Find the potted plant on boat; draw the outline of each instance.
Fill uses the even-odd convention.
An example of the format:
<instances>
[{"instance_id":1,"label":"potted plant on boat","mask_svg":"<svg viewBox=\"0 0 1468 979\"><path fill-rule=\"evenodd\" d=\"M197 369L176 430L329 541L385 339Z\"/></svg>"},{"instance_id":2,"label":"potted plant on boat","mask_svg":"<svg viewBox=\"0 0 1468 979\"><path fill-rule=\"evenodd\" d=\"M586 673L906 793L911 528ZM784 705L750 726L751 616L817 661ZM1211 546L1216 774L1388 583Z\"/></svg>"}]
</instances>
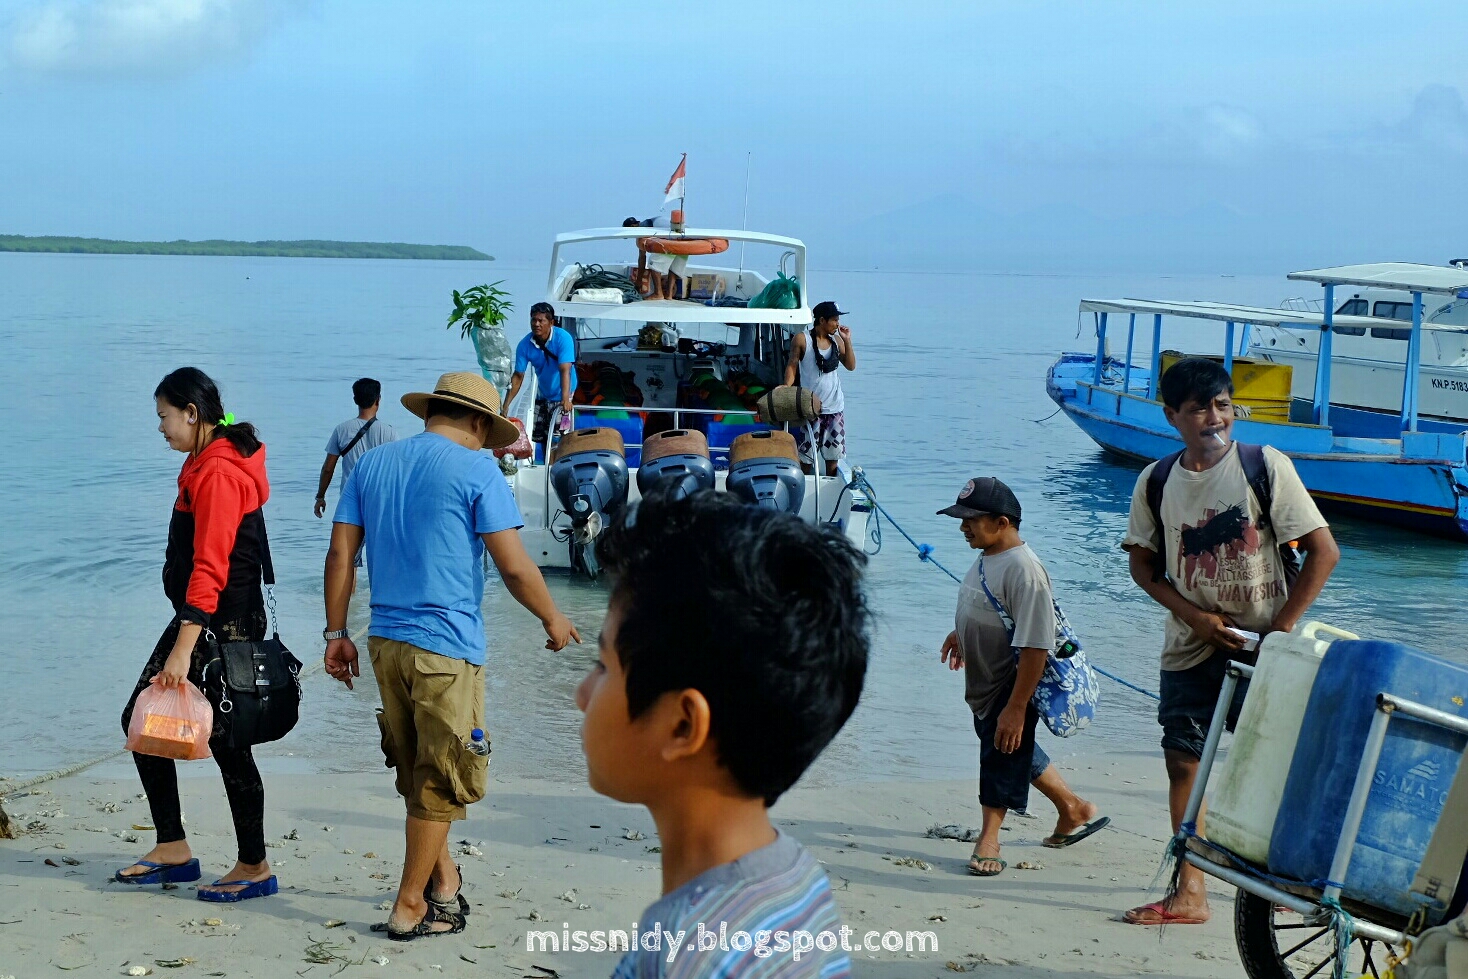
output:
<instances>
[{"instance_id":1,"label":"potted plant on boat","mask_svg":"<svg viewBox=\"0 0 1468 979\"><path fill-rule=\"evenodd\" d=\"M457 324L461 326L461 336L472 340L482 373L503 394L508 386L513 364L512 352L504 332L503 326L513 305L508 299L509 293L499 288L503 280L490 284L481 284L463 291L453 290L454 306L449 315L448 329Z\"/></svg>"}]
</instances>

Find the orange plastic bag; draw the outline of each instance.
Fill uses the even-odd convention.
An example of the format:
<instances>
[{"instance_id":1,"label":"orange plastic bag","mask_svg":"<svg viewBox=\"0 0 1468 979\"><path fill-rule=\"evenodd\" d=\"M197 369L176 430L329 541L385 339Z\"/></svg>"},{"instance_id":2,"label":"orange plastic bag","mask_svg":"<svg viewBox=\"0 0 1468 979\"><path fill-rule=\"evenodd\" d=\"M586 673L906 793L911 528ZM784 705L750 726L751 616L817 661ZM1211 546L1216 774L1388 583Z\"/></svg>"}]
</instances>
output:
<instances>
[{"instance_id":1,"label":"orange plastic bag","mask_svg":"<svg viewBox=\"0 0 1468 979\"><path fill-rule=\"evenodd\" d=\"M142 690L137 697L129 726L126 749L134 752L179 760L198 760L212 757L208 742L212 733L213 708L202 692L186 679L178 688L167 688L155 683Z\"/></svg>"}]
</instances>

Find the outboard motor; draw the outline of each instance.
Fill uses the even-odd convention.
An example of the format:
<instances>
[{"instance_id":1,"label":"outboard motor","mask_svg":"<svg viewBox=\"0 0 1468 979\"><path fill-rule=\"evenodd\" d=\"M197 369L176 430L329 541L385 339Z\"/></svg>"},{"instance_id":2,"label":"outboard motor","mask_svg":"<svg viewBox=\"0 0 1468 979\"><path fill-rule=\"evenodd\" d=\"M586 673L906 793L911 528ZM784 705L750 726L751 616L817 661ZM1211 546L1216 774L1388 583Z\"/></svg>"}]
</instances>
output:
<instances>
[{"instance_id":1,"label":"outboard motor","mask_svg":"<svg viewBox=\"0 0 1468 979\"><path fill-rule=\"evenodd\" d=\"M681 499L701 489L712 488L715 484L715 471L711 460L706 438L700 431L686 429L673 429L644 438L640 465L637 474L639 492L646 494L656 487L672 486L672 499Z\"/></svg>"},{"instance_id":2,"label":"outboard motor","mask_svg":"<svg viewBox=\"0 0 1468 979\"><path fill-rule=\"evenodd\" d=\"M738 436L730 448L730 464L726 484L726 490L748 504L798 515L802 506L806 483L799 461L795 439L787 432L777 430L748 433Z\"/></svg>"},{"instance_id":3,"label":"outboard motor","mask_svg":"<svg viewBox=\"0 0 1468 979\"><path fill-rule=\"evenodd\" d=\"M550 471L550 479L562 507L570 516L572 523L570 541L572 570L580 569L594 579L599 572L593 546L596 535L626 506L630 481L623 440L619 432L609 428L575 429L564 434L554 451Z\"/></svg>"}]
</instances>

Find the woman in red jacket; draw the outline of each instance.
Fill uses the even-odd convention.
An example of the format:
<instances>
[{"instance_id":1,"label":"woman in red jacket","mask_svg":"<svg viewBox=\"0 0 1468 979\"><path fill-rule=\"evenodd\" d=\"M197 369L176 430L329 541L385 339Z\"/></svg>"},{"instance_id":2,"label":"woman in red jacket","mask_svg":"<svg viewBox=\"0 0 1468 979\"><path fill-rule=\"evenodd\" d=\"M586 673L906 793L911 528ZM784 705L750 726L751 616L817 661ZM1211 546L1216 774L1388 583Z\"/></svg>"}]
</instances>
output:
<instances>
[{"instance_id":1,"label":"woman in red jacket","mask_svg":"<svg viewBox=\"0 0 1468 979\"><path fill-rule=\"evenodd\" d=\"M197 368L185 367L168 374L154 391L160 431L171 449L188 454L178 477L178 496L173 509L163 572L163 588L176 614L158 641L121 718L126 732L138 694L152 683L174 688L187 679L200 689L208 645L203 636L207 627L219 642L261 640L266 635L266 616L261 590L264 532L262 507L269 495L264 448L253 426L225 414L215 382ZM213 901L235 901L276 893L278 884L267 863L263 829L264 787L249 748L231 749L223 743L218 713L210 748L222 774L238 841L238 864L213 885L200 886L198 898ZM133 753L157 831L157 844L144 858L115 875L118 882L141 884L193 881L201 877L199 862L192 854L183 829L175 765L171 759Z\"/></svg>"}]
</instances>

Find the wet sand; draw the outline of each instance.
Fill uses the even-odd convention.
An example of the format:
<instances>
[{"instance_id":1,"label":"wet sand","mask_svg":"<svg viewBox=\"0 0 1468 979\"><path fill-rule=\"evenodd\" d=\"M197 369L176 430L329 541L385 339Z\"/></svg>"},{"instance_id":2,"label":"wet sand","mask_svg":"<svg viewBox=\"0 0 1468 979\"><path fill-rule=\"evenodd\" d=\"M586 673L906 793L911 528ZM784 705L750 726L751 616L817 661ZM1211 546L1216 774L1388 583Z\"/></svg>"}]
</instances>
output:
<instances>
[{"instance_id":1,"label":"wet sand","mask_svg":"<svg viewBox=\"0 0 1468 979\"><path fill-rule=\"evenodd\" d=\"M492 774L491 794L450 835L461 857L472 913L464 934L400 944L368 931L397 887L403 814L388 772L315 776L266 767L268 853L283 888L278 896L232 905L201 903L188 883L170 891L108 883L109 875L151 846L147 807L136 780L116 763L6 798L6 807L26 831L18 839L0 842L0 976L24 979L70 971L89 976L123 975L139 964L157 975L253 977L359 975L531 976L609 976L616 954L526 951L527 929L629 929L660 889L656 833L645 810L611 803L582 786ZM795 789L772 812L778 824L806 845L826 867L846 923L860 936L869 930L932 931L939 951L854 953L857 976L942 978L960 972L1025 979L1058 979L1084 975L1210 977L1243 976L1233 944L1231 892L1213 887L1213 920L1205 926L1145 929L1121 923L1120 912L1145 900L1169 834L1161 760L1147 755L1111 753L1061 761L1063 775L1114 820L1110 828L1071 848L1051 851L1038 845L1054 826L1044 798L1032 795L1033 818L1010 816L1003 840L1010 869L997 878L977 879L964 871L971 844L924 836L932 824L978 825L974 782L895 781ZM193 764L180 782L191 841L210 881L232 865L234 848L227 808L212 762ZM194 960L172 969L159 961Z\"/></svg>"}]
</instances>

